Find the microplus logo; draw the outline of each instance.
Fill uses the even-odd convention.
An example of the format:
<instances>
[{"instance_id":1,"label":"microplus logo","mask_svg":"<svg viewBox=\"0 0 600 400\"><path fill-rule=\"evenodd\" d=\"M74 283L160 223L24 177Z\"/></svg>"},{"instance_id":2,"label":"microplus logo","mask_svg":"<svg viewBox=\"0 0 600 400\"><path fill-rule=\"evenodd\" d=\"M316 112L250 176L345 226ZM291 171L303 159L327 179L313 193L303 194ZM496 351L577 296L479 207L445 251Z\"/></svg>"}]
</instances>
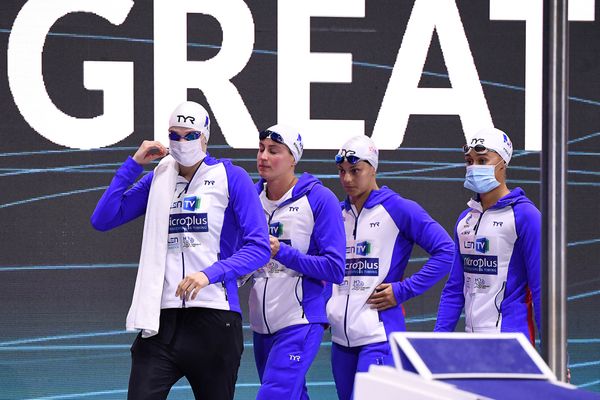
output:
<instances>
[{"instance_id":1,"label":"microplus logo","mask_svg":"<svg viewBox=\"0 0 600 400\"><path fill-rule=\"evenodd\" d=\"M184 198L183 203L183 210L193 212L200 208L200 197L196 196L188 196Z\"/></svg>"},{"instance_id":2,"label":"microplus logo","mask_svg":"<svg viewBox=\"0 0 600 400\"><path fill-rule=\"evenodd\" d=\"M467 249L472 249L479 253L480 253L484 254L489 252L489 241L488 239L484 237L485 238L479 238L474 241L465 241L464 244L464 248Z\"/></svg>"},{"instance_id":3,"label":"microplus logo","mask_svg":"<svg viewBox=\"0 0 600 400\"><path fill-rule=\"evenodd\" d=\"M368 241L364 241L362 242L356 243L355 246L350 246L346 248L346 254L354 254L362 256L365 256L371 253L371 245Z\"/></svg>"},{"instance_id":4,"label":"microplus logo","mask_svg":"<svg viewBox=\"0 0 600 400\"><path fill-rule=\"evenodd\" d=\"M280 222L275 223L269 224L269 233L270 235L278 238L282 236L283 234L283 224Z\"/></svg>"},{"instance_id":5,"label":"microplus logo","mask_svg":"<svg viewBox=\"0 0 600 400\"><path fill-rule=\"evenodd\" d=\"M346 262L345 276L377 276L379 271L379 258L359 258L357 259L347 259Z\"/></svg>"},{"instance_id":6,"label":"microplus logo","mask_svg":"<svg viewBox=\"0 0 600 400\"><path fill-rule=\"evenodd\" d=\"M196 214L174 214L170 215L169 220L169 233L196 232L208 232L208 220L207 213L198 213Z\"/></svg>"},{"instance_id":7,"label":"microplus logo","mask_svg":"<svg viewBox=\"0 0 600 400\"><path fill-rule=\"evenodd\" d=\"M463 263L463 267L465 272L474 274L497 275L498 271L498 260L497 256L490 256L468 255L462 255Z\"/></svg>"}]
</instances>

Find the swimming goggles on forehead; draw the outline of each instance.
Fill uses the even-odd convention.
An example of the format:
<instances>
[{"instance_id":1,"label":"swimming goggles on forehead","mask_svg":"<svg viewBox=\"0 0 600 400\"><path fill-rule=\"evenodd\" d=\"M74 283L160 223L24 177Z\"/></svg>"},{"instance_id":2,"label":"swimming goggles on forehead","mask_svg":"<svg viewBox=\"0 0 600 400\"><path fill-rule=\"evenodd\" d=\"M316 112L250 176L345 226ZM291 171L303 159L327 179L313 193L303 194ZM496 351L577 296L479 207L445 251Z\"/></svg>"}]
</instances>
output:
<instances>
[{"instance_id":1,"label":"swimming goggles on forehead","mask_svg":"<svg viewBox=\"0 0 600 400\"><path fill-rule=\"evenodd\" d=\"M335 160L336 164L340 164L344 162L344 160L346 160L352 165L354 165L361 161L361 158L355 155L353 150L348 150L342 149L340 153L339 153L335 156Z\"/></svg>"},{"instance_id":2,"label":"swimming goggles on forehead","mask_svg":"<svg viewBox=\"0 0 600 400\"><path fill-rule=\"evenodd\" d=\"M466 156L469 153L471 149L473 149L475 153L481 155L485 154L489 152L495 152L495 150L487 148L487 147L481 144L478 144L474 146L471 146L467 144L466 143L463 147L463 151Z\"/></svg>"},{"instance_id":3,"label":"swimming goggles on forehead","mask_svg":"<svg viewBox=\"0 0 600 400\"><path fill-rule=\"evenodd\" d=\"M201 132L197 131L192 131L183 136L180 136L177 132L173 131L169 131L169 139L173 141L181 141L179 140L184 139L187 141L197 140L202 134Z\"/></svg>"},{"instance_id":4,"label":"swimming goggles on forehead","mask_svg":"<svg viewBox=\"0 0 600 400\"><path fill-rule=\"evenodd\" d=\"M285 144L284 140L282 136L276 132L269 130L264 130L259 133L259 139L262 140L269 138L276 142L281 144Z\"/></svg>"}]
</instances>

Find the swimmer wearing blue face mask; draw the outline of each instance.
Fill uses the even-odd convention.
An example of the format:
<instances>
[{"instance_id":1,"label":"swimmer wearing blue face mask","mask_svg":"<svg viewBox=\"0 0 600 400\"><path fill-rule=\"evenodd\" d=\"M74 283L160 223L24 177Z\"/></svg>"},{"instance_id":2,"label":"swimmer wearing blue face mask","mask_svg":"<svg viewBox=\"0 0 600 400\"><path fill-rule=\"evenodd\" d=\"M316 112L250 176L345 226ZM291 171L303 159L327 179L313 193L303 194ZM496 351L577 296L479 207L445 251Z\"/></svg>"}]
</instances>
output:
<instances>
[{"instance_id":1,"label":"swimmer wearing blue face mask","mask_svg":"<svg viewBox=\"0 0 600 400\"><path fill-rule=\"evenodd\" d=\"M513 146L507 134L495 128L486 128L477 133L463 148L466 164L465 188L474 191L476 196L468 202L468 208L460 215L454 231L455 258L448 280L442 292L435 331L445 332L454 330L464 307L466 320L466 332L521 332L533 342L535 338L534 319L539 331L541 314L540 301L541 214L521 188L509 189L506 184L506 171L512 156Z\"/></svg>"},{"instance_id":2,"label":"swimmer wearing blue face mask","mask_svg":"<svg viewBox=\"0 0 600 400\"><path fill-rule=\"evenodd\" d=\"M507 135L503 132L494 128L490 128L481 131L468 143L463 146L463 151L465 156L466 168L466 173L464 187L477 193L479 197L483 197L484 208L488 207L504 195L508 194L509 190L506 186L506 168L512 156L512 144Z\"/></svg>"}]
</instances>

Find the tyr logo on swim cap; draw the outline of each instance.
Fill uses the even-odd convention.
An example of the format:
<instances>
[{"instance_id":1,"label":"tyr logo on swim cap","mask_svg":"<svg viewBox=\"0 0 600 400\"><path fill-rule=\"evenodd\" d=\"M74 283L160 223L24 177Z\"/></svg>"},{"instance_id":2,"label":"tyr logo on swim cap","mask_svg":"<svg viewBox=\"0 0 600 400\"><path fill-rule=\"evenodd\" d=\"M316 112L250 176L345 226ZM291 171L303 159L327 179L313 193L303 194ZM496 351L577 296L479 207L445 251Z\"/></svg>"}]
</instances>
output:
<instances>
[{"instance_id":1,"label":"tyr logo on swim cap","mask_svg":"<svg viewBox=\"0 0 600 400\"><path fill-rule=\"evenodd\" d=\"M177 106L171 115L169 122L169 127L179 127L190 128L202 133L206 138L207 142L209 140L210 132L210 118L206 109L199 104L191 101L187 101Z\"/></svg>"},{"instance_id":2,"label":"tyr logo on swim cap","mask_svg":"<svg viewBox=\"0 0 600 400\"><path fill-rule=\"evenodd\" d=\"M500 130L492 127L487 127L477 132L467 143L467 145L472 146L479 144L485 146L487 149L492 150L500 155L507 165L508 165L511 159L513 151L512 143L507 134Z\"/></svg>"},{"instance_id":3,"label":"tyr logo on swim cap","mask_svg":"<svg viewBox=\"0 0 600 400\"><path fill-rule=\"evenodd\" d=\"M341 148L337 154L341 156L352 155L359 158L361 160L366 161L377 170L378 164L378 150L374 142L370 137L363 135L358 135L348 140Z\"/></svg>"},{"instance_id":4,"label":"tyr logo on swim cap","mask_svg":"<svg viewBox=\"0 0 600 400\"><path fill-rule=\"evenodd\" d=\"M270 138L276 141L280 138L282 144L286 145L290 151L296 163L299 161L303 153L303 141L299 132L295 129L282 124L276 124L261 132L259 137ZM278 136L277 138L272 135Z\"/></svg>"}]
</instances>

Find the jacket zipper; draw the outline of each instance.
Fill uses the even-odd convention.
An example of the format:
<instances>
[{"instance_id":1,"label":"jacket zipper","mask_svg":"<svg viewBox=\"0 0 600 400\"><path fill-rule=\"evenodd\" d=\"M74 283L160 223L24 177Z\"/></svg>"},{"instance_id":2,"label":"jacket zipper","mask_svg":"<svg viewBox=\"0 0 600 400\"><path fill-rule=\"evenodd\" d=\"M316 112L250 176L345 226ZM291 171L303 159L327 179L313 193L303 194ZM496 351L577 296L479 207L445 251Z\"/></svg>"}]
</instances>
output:
<instances>
[{"instance_id":1,"label":"jacket zipper","mask_svg":"<svg viewBox=\"0 0 600 400\"><path fill-rule=\"evenodd\" d=\"M472 313L475 294L476 293L470 293L471 300L469 310L470 319L471 323L471 331L474 332L474 323ZM482 219L483 215L485 212L484 210L480 215L474 228L474 236L476 236Z\"/></svg>"},{"instance_id":2,"label":"jacket zipper","mask_svg":"<svg viewBox=\"0 0 600 400\"><path fill-rule=\"evenodd\" d=\"M266 277L265 276L265 281L263 295L263 318L265 325L265 326L267 329L268 334L272 334L271 333L269 326L267 322L266 311L266 300L265 302L267 289L268 279L270 278Z\"/></svg>"},{"instance_id":3,"label":"jacket zipper","mask_svg":"<svg viewBox=\"0 0 600 400\"><path fill-rule=\"evenodd\" d=\"M357 233L357 229L358 219L359 215L354 215L355 217L355 221L354 225L353 234L354 240L356 240ZM351 209L353 214L354 214L354 210Z\"/></svg>"},{"instance_id":4,"label":"jacket zipper","mask_svg":"<svg viewBox=\"0 0 600 400\"><path fill-rule=\"evenodd\" d=\"M348 347L352 347L350 345L350 342L347 331L347 317L349 301L349 293L347 296L345 308L344 321L344 331L346 338L348 346Z\"/></svg>"},{"instance_id":5,"label":"jacket zipper","mask_svg":"<svg viewBox=\"0 0 600 400\"><path fill-rule=\"evenodd\" d=\"M269 334L271 334L271 332L267 322L266 311L266 295L267 289L268 277L265 277L265 282L262 301L263 303L263 319L266 327ZM290 197L290 198L280 204L269 216L267 224L270 227L271 222L274 215L277 210L290 203L296 200L294 197ZM304 308L302 315L304 318ZM297 296L296 296L300 304L301 304Z\"/></svg>"},{"instance_id":6,"label":"jacket zipper","mask_svg":"<svg viewBox=\"0 0 600 400\"><path fill-rule=\"evenodd\" d=\"M266 327L269 334L271 334L271 332L269 326L267 322L266 309L266 297L268 280L268 276L266 277L265 278L265 283L264 287L262 303L263 313L263 319ZM285 205L289 203L292 198L290 198L279 205L269 216L268 221L267 223L269 227L276 211ZM297 299L300 304L301 305L300 301L296 295ZM303 318L304 316L304 309L303 311Z\"/></svg>"},{"instance_id":7,"label":"jacket zipper","mask_svg":"<svg viewBox=\"0 0 600 400\"><path fill-rule=\"evenodd\" d=\"M474 228L474 234L476 235L478 231L480 224L481 221L484 213L486 212L484 210L480 215L478 220Z\"/></svg>"},{"instance_id":8,"label":"jacket zipper","mask_svg":"<svg viewBox=\"0 0 600 400\"><path fill-rule=\"evenodd\" d=\"M182 258L182 279L185 279L185 260L183 250L181 254ZM185 292L184 295L184 297L182 299L182 308L186 308L185 296Z\"/></svg>"},{"instance_id":9,"label":"jacket zipper","mask_svg":"<svg viewBox=\"0 0 600 400\"><path fill-rule=\"evenodd\" d=\"M506 285L506 281L504 281L501 288L496 294L494 303L497 310L498 314L497 320L495 326L498 327L500 322L501 314L500 306L497 305L497 299L499 294L504 290ZM477 234L484 212L485 214L485 209L480 215L480 216L476 224L474 229L475 235ZM473 306L471 303L471 311ZM471 318L472 323L472 319L472 315ZM473 330L473 325L472 328Z\"/></svg>"},{"instance_id":10,"label":"jacket zipper","mask_svg":"<svg viewBox=\"0 0 600 400\"><path fill-rule=\"evenodd\" d=\"M263 318L264 323L267 330L268 334L272 334L271 333L267 320L266 309L267 296L267 292L268 276L265 276L265 282L264 286L262 302ZM270 230L270 225L273 217L276 211L277 211L277 207L269 216L267 224Z\"/></svg>"},{"instance_id":11,"label":"jacket zipper","mask_svg":"<svg viewBox=\"0 0 600 400\"><path fill-rule=\"evenodd\" d=\"M222 281L221 283L223 290L225 298L225 301L228 301L228 298L227 289L225 285L225 281Z\"/></svg>"},{"instance_id":12,"label":"jacket zipper","mask_svg":"<svg viewBox=\"0 0 600 400\"><path fill-rule=\"evenodd\" d=\"M348 345L348 347L351 347L349 338L347 330L347 322L348 312L350 293L350 278L348 281L348 294L347 294L344 317L344 331ZM351 210L355 218L354 224L353 235L354 241L356 241L357 231L358 219L359 215L356 215L352 209Z\"/></svg>"},{"instance_id":13,"label":"jacket zipper","mask_svg":"<svg viewBox=\"0 0 600 400\"><path fill-rule=\"evenodd\" d=\"M499 305L497 305L497 299L499 294L503 292L506 286L506 281L504 281L501 288L495 297L495 304L498 314L497 320L496 323L496 327L498 327L500 321L501 315L501 304Z\"/></svg>"},{"instance_id":14,"label":"jacket zipper","mask_svg":"<svg viewBox=\"0 0 600 400\"><path fill-rule=\"evenodd\" d=\"M202 164L203 160L196 168L193 173L190 179L187 183L182 192L179 193L178 198L180 198L183 193L187 194L188 190L189 187L194 178L196 173ZM183 249L181 249L182 259L182 279L185 279L185 260L184 256ZM186 308L185 295L184 296L182 300L182 308Z\"/></svg>"},{"instance_id":15,"label":"jacket zipper","mask_svg":"<svg viewBox=\"0 0 600 400\"><path fill-rule=\"evenodd\" d=\"M302 279L302 276L298 276L297 282L295 286L295 295L299 305L302 309L302 314L301 318L304 318L305 314L302 302L299 297L298 294L297 289L298 291L298 286L300 283Z\"/></svg>"}]
</instances>

